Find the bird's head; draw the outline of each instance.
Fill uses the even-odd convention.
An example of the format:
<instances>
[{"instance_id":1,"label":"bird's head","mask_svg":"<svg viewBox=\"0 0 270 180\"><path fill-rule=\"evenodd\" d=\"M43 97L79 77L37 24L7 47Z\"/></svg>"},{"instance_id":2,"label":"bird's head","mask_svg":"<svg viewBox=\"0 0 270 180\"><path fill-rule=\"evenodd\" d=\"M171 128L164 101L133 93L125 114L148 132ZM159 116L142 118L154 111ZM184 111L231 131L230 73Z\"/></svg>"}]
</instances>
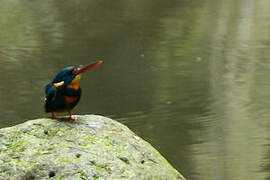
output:
<instances>
[{"instance_id":1,"label":"bird's head","mask_svg":"<svg viewBox=\"0 0 270 180\"><path fill-rule=\"evenodd\" d=\"M78 84L79 81L81 77L81 73L85 72L97 66L103 62L103 61L99 60L101 61L99 61L95 63L84 66L80 65L81 66L76 66L68 67L64 69L57 73L57 74L54 78L52 82L55 87L57 87L61 86L65 84Z\"/></svg>"}]
</instances>

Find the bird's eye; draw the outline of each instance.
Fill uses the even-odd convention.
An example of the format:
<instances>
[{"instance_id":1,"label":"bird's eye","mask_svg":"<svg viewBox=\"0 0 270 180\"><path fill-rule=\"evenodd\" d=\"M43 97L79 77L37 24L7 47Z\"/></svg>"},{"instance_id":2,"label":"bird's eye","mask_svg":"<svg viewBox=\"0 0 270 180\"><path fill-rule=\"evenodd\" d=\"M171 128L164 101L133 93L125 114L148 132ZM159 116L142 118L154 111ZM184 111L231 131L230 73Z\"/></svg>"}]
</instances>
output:
<instances>
[{"instance_id":1,"label":"bird's eye","mask_svg":"<svg viewBox=\"0 0 270 180\"><path fill-rule=\"evenodd\" d=\"M76 68L74 68L72 69L65 74L68 76L76 74L76 71L79 69Z\"/></svg>"},{"instance_id":2,"label":"bird's eye","mask_svg":"<svg viewBox=\"0 0 270 180\"><path fill-rule=\"evenodd\" d=\"M74 68L72 72L74 75L75 71L76 73L78 69L76 68Z\"/></svg>"}]
</instances>

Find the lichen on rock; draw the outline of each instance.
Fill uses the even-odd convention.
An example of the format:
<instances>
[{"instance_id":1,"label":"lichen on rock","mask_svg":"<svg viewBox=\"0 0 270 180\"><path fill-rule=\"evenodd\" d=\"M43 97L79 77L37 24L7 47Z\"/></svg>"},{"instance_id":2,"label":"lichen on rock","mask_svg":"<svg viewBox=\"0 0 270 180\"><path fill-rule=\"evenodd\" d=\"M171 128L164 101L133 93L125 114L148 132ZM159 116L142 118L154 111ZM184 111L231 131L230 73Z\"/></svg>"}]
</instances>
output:
<instances>
[{"instance_id":1,"label":"lichen on rock","mask_svg":"<svg viewBox=\"0 0 270 180\"><path fill-rule=\"evenodd\" d=\"M63 120L41 119L32 120L12 127L0 129L0 179L23 179L27 180L32 179L121 179L172 180L176 179L183 180L183 176L177 171L148 143L136 135L125 126L118 122L102 116L92 115L86 115L84 116L76 116L77 121L71 122Z\"/></svg>"}]
</instances>

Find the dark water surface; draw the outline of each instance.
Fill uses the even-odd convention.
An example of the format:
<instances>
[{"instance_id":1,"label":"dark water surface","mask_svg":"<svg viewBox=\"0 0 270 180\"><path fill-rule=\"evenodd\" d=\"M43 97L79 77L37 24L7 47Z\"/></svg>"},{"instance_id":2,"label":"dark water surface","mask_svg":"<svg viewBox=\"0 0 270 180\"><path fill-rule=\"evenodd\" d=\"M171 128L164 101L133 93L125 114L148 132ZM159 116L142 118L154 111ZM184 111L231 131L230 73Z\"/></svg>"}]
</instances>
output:
<instances>
[{"instance_id":1,"label":"dark water surface","mask_svg":"<svg viewBox=\"0 0 270 180\"><path fill-rule=\"evenodd\" d=\"M164 155L174 167L190 180L257 180L270 179L270 48L270 0L264 0L209 0L201 1L179 0L138 0L134 1L90 0L73 1L69 0L47 1L17 0L0 0L0 109L0 127L15 125L30 119L48 116L43 111L43 87L59 70L69 65L86 64L102 58L105 63L84 75L81 81L83 96L81 101L74 111L75 114L99 114L111 117L125 124L138 134L148 141Z\"/></svg>"}]
</instances>

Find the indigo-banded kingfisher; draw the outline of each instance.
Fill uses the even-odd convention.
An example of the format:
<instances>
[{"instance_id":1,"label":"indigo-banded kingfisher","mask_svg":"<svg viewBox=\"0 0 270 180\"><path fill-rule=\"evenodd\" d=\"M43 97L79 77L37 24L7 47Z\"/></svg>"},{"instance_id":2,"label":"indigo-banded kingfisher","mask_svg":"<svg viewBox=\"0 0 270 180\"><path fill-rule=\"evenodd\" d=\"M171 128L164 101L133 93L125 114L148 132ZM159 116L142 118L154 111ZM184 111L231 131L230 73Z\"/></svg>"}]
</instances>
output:
<instances>
[{"instance_id":1,"label":"indigo-banded kingfisher","mask_svg":"<svg viewBox=\"0 0 270 180\"><path fill-rule=\"evenodd\" d=\"M73 121L76 119L71 116L71 110L77 105L80 99L81 95L81 89L78 84L81 77L81 73L85 72L97 66L103 62L101 60L97 62L86 66L76 66L68 67L58 72L51 82L45 86L45 96L46 94L45 103L45 111L46 113L51 112L52 114L52 119L56 119L55 112L68 112L69 116L68 118Z\"/></svg>"}]
</instances>

